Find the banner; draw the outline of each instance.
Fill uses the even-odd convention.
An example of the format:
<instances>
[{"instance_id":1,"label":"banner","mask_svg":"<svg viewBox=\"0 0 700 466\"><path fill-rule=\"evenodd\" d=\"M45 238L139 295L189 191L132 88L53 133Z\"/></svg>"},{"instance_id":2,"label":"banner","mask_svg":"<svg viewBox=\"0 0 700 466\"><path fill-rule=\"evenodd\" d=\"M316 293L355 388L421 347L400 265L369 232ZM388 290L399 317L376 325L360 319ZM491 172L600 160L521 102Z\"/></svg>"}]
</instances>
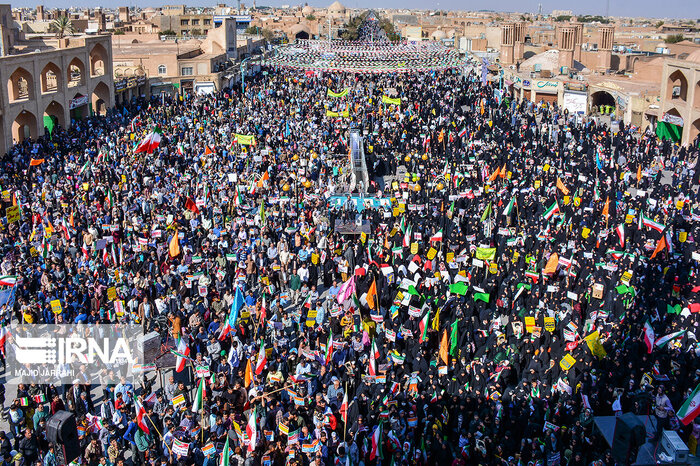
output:
<instances>
[{"instance_id":1,"label":"banner","mask_svg":"<svg viewBox=\"0 0 700 466\"><path fill-rule=\"evenodd\" d=\"M255 135L249 135L235 134L236 139L238 144L243 145L256 145Z\"/></svg>"},{"instance_id":2,"label":"banner","mask_svg":"<svg viewBox=\"0 0 700 466\"><path fill-rule=\"evenodd\" d=\"M349 112L350 111L346 110L342 112L334 112L327 110L326 111L326 116L331 117L338 117L349 118Z\"/></svg>"},{"instance_id":3,"label":"banner","mask_svg":"<svg viewBox=\"0 0 700 466\"><path fill-rule=\"evenodd\" d=\"M682 127L684 126L684 122L682 117L665 113L664 113L660 121Z\"/></svg>"},{"instance_id":4,"label":"banner","mask_svg":"<svg viewBox=\"0 0 700 466\"><path fill-rule=\"evenodd\" d=\"M327 96L337 98L341 98L347 96L349 92L349 88L348 90L347 88L342 91L338 93L336 93L332 91L329 89L327 91Z\"/></svg>"},{"instance_id":5,"label":"banner","mask_svg":"<svg viewBox=\"0 0 700 466\"><path fill-rule=\"evenodd\" d=\"M400 106L401 104L401 98L391 98L387 96L382 96L382 103L391 105L395 105Z\"/></svg>"},{"instance_id":6,"label":"banner","mask_svg":"<svg viewBox=\"0 0 700 466\"><path fill-rule=\"evenodd\" d=\"M179 455L186 456L188 455L189 445L189 443L186 443L174 438L173 441L172 449L174 453Z\"/></svg>"},{"instance_id":7,"label":"banner","mask_svg":"<svg viewBox=\"0 0 700 466\"><path fill-rule=\"evenodd\" d=\"M606 357L607 353L604 348L600 342L599 333L597 329L596 331L585 337L584 339L587 343L587 344L593 355L595 355L598 359L602 359Z\"/></svg>"}]
</instances>

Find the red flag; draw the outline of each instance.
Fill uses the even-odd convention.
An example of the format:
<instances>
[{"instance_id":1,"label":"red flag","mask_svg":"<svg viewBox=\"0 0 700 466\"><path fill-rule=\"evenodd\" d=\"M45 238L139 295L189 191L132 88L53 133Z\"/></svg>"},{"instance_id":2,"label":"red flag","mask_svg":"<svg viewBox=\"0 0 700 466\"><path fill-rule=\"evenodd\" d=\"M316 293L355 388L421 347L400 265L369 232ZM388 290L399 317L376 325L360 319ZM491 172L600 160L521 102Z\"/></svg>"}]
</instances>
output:
<instances>
[{"instance_id":1,"label":"red flag","mask_svg":"<svg viewBox=\"0 0 700 466\"><path fill-rule=\"evenodd\" d=\"M195 202L189 197L187 197L185 208L198 215L200 214L200 212Z\"/></svg>"}]
</instances>

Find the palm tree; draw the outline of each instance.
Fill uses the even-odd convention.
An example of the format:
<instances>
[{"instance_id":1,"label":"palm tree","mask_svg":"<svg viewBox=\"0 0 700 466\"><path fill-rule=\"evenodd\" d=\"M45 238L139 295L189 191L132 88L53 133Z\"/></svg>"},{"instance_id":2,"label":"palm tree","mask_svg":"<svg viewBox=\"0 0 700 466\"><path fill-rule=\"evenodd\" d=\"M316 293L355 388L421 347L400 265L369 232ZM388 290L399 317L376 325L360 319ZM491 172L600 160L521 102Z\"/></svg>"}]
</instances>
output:
<instances>
[{"instance_id":1,"label":"palm tree","mask_svg":"<svg viewBox=\"0 0 700 466\"><path fill-rule=\"evenodd\" d=\"M52 21L51 26L51 30L56 33L58 39L64 38L63 37L68 34L73 34L74 30L73 24L71 20L68 16L62 15Z\"/></svg>"}]
</instances>

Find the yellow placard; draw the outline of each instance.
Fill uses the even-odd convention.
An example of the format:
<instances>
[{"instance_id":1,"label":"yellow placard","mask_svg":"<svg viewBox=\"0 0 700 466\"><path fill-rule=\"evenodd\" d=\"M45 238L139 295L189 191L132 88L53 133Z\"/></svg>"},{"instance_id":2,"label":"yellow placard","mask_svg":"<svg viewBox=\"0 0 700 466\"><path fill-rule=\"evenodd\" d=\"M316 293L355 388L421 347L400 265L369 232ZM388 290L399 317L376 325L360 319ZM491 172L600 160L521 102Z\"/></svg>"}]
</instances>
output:
<instances>
[{"instance_id":1,"label":"yellow placard","mask_svg":"<svg viewBox=\"0 0 700 466\"><path fill-rule=\"evenodd\" d=\"M453 262L454 260L454 252L448 252L446 255L446 262L449 263Z\"/></svg>"},{"instance_id":2,"label":"yellow placard","mask_svg":"<svg viewBox=\"0 0 700 466\"><path fill-rule=\"evenodd\" d=\"M579 207L581 203L581 198L579 197L575 197L574 200L574 205L577 207Z\"/></svg>"},{"instance_id":3,"label":"yellow placard","mask_svg":"<svg viewBox=\"0 0 700 466\"><path fill-rule=\"evenodd\" d=\"M415 242L411 244L411 246L410 250L411 254L417 254L419 246L417 242Z\"/></svg>"},{"instance_id":4,"label":"yellow placard","mask_svg":"<svg viewBox=\"0 0 700 466\"><path fill-rule=\"evenodd\" d=\"M15 205L16 206L11 206L6 208L6 212L7 222L10 223L14 223L19 221L20 219L20 211L19 206Z\"/></svg>"},{"instance_id":5,"label":"yellow placard","mask_svg":"<svg viewBox=\"0 0 700 466\"><path fill-rule=\"evenodd\" d=\"M428 260L433 260L437 253L437 251L435 248L431 247L428 251L426 256Z\"/></svg>"},{"instance_id":6,"label":"yellow placard","mask_svg":"<svg viewBox=\"0 0 700 466\"><path fill-rule=\"evenodd\" d=\"M406 210L406 204L404 203L399 203L398 208L400 213L404 213Z\"/></svg>"},{"instance_id":7,"label":"yellow placard","mask_svg":"<svg viewBox=\"0 0 700 466\"><path fill-rule=\"evenodd\" d=\"M53 300L50 302L52 310L55 314L61 314L62 312L62 308L60 300L56 299L57 300Z\"/></svg>"},{"instance_id":8,"label":"yellow placard","mask_svg":"<svg viewBox=\"0 0 700 466\"><path fill-rule=\"evenodd\" d=\"M367 238L367 236L365 232L361 232L360 238L362 243L364 244L366 242Z\"/></svg>"},{"instance_id":9,"label":"yellow placard","mask_svg":"<svg viewBox=\"0 0 700 466\"><path fill-rule=\"evenodd\" d=\"M317 265L319 261L319 255L315 253L312 253L311 258L311 262L315 265Z\"/></svg>"},{"instance_id":10,"label":"yellow placard","mask_svg":"<svg viewBox=\"0 0 700 466\"><path fill-rule=\"evenodd\" d=\"M588 238L589 235L591 230L589 228L585 227L582 229L582 233L581 233L583 238Z\"/></svg>"},{"instance_id":11,"label":"yellow placard","mask_svg":"<svg viewBox=\"0 0 700 466\"><path fill-rule=\"evenodd\" d=\"M543 171L548 172L550 168L550 165L549 164L545 164L543 167Z\"/></svg>"},{"instance_id":12,"label":"yellow placard","mask_svg":"<svg viewBox=\"0 0 700 466\"><path fill-rule=\"evenodd\" d=\"M395 226L390 232L388 236L391 237L393 237L398 231L398 230Z\"/></svg>"},{"instance_id":13,"label":"yellow placard","mask_svg":"<svg viewBox=\"0 0 700 466\"><path fill-rule=\"evenodd\" d=\"M678 210L682 210L684 206L684 202L682 201L677 201L676 203L676 207Z\"/></svg>"},{"instance_id":14,"label":"yellow placard","mask_svg":"<svg viewBox=\"0 0 700 466\"><path fill-rule=\"evenodd\" d=\"M634 216L630 214L627 214L625 218L625 223L628 224L632 224L633 220L634 220Z\"/></svg>"},{"instance_id":15,"label":"yellow placard","mask_svg":"<svg viewBox=\"0 0 700 466\"><path fill-rule=\"evenodd\" d=\"M567 353L562 359L560 362L560 366L563 370L567 371L575 364L576 360L571 354Z\"/></svg>"},{"instance_id":16,"label":"yellow placard","mask_svg":"<svg viewBox=\"0 0 700 466\"><path fill-rule=\"evenodd\" d=\"M3 189L2 194L3 201L8 202L11 200L11 194L9 190L4 190Z\"/></svg>"},{"instance_id":17,"label":"yellow placard","mask_svg":"<svg viewBox=\"0 0 700 466\"><path fill-rule=\"evenodd\" d=\"M534 185L535 189L539 189L541 185L541 181L539 180L535 180L535 181Z\"/></svg>"},{"instance_id":18,"label":"yellow placard","mask_svg":"<svg viewBox=\"0 0 700 466\"><path fill-rule=\"evenodd\" d=\"M114 301L116 298L116 287L112 286L114 287L109 287L107 290L107 294L108 298L110 301Z\"/></svg>"},{"instance_id":19,"label":"yellow placard","mask_svg":"<svg viewBox=\"0 0 700 466\"><path fill-rule=\"evenodd\" d=\"M35 247L33 245L30 249L30 253L32 257L36 257L38 254L38 253Z\"/></svg>"},{"instance_id":20,"label":"yellow placard","mask_svg":"<svg viewBox=\"0 0 700 466\"><path fill-rule=\"evenodd\" d=\"M489 269L490 273L495 275L496 274L498 273L498 267L497 263L493 262L491 264L490 262Z\"/></svg>"},{"instance_id":21,"label":"yellow placard","mask_svg":"<svg viewBox=\"0 0 700 466\"><path fill-rule=\"evenodd\" d=\"M401 213L399 208L398 207L394 207L392 210L392 213L393 217L396 217Z\"/></svg>"},{"instance_id":22,"label":"yellow placard","mask_svg":"<svg viewBox=\"0 0 700 466\"><path fill-rule=\"evenodd\" d=\"M688 233L685 231L680 231L678 235L679 239L680 242L683 243L687 241L687 239ZM9 219L8 220L9 222Z\"/></svg>"},{"instance_id":23,"label":"yellow placard","mask_svg":"<svg viewBox=\"0 0 700 466\"><path fill-rule=\"evenodd\" d=\"M127 181L126 177L123 173L121 176L121 179L122 183L126 183Z\"/></svg>"},{"instance_id":24,"label":"yellow placard","mask_svg":"<svg viewBox=\"0 0 700 466\"><path fill-rule=\"evenodd\" d=\"M311 310L309 310L307 315L307 319L315 319L317 316L317 310L315 309Z\"/></svg>"},{"instance_id":25,"label":"yellow placard","mask_svg":"<svg viewBox=\"0 0 700 466\"><path fill-rule=\"evenodd\" d=\"M526 332L531 333L535 325L535 318L531 316L526 316L525 318Z\"/></svg>"},{"instance_id":26,"label":"yellow placard","mask_svg":"<svg viewBox=\"0 0 700 466\"><path fill-rule=\"evenodd\" d=\"M551 333L555 331L556 326L554 317L544 317L544 326L545 330Z\"/></svg>"},{"instance_id":27,"label":"yellow placard","mask_svg":"<svg viewBox=\"0 0 700 466\"><path fill-rule=\"evenodd\" d=\"M632 273L628 271L627 271L623 273L621 280L621 282L627 285L629 285L629 283L632 277Z\"/></svg>"},{"instance_id":28,"label":"yellow placard","mask_svg":"<svg viewBox=\"0 0 700 466\"><path fill-rule=\"evenodd\" d=\"M396 191L400 190L399 189L399 185L397 181L393 181L391 185L393 190Z\"/></svg>"}]
</instances>

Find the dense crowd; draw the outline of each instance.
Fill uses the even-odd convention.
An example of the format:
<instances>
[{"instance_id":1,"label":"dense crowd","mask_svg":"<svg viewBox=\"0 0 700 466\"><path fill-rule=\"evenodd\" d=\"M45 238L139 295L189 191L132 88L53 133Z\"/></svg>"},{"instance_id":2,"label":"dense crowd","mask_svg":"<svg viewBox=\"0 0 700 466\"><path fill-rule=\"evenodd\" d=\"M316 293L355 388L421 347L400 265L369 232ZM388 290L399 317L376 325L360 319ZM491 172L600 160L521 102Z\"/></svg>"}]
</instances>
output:
<instances>
[{"instance_id":1,"label":"dense crowd","mask_svg":"<svg viewBox=\"0 0 700 466\"><path fill-rule=\"evenodd\" d=\"M63 408L77 415L83 464L233 465L436 464L615 464L609 447L593 430L594 417L632 412L678 432L694 453L700 427L676 414L700 380L697 337L700 305L694 238L698 237L698 143L683 148L623 124L614 133L602 122L568 113L555 105L518 102L472 75L458 72L389 75L320 74L264 69L239 89L172 100L135 101L106 115L75 122L71 129L56 128L51 137L19 143L2 160L3 207L20 206L19 222L2 221L3 323L137 323L161 335L164 354L174 355L177 367L146 373L140 382L102 386L90 374L68 386L22 385L9 394L8 431L0 434L0 452L6 464L56 465L55 448L46 438L46 419ZM365 195L348 162L349 130L355 127L362 132L370 182ZM136 151L147 136L159 143L152 153ZM50 305L60 299L61 313Z\"/></svg>"}]
</instances>

